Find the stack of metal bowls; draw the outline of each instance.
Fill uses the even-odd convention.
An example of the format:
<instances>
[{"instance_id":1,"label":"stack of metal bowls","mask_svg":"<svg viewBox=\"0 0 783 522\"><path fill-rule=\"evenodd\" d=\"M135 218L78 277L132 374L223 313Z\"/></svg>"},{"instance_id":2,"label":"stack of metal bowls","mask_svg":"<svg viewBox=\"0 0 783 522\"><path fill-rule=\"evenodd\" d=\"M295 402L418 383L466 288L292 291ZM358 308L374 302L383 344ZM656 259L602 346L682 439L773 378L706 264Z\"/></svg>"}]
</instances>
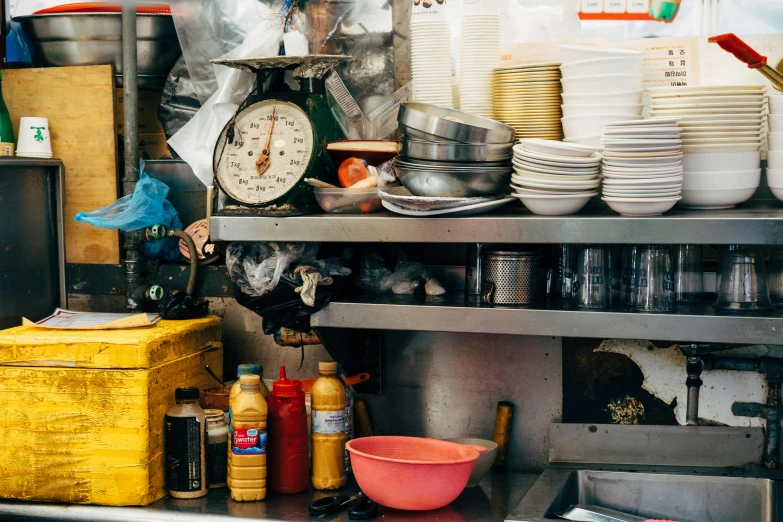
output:
<instances>
[{"instance_id":1,"label":"stack of metal bowls","mask_svg":"<svg viewBox=\"0 0 783 522\"><path fill-rule=\"evenodd\" d=\"M402 184L415 196L438 197L470 197L493 196L503 193L508 185L512 171L514 129L493 120L454 110L426 104L409 102L401 105L398 120L403 136L400 155L394 161L394 168Z\"/></svg>"}]
</instances>

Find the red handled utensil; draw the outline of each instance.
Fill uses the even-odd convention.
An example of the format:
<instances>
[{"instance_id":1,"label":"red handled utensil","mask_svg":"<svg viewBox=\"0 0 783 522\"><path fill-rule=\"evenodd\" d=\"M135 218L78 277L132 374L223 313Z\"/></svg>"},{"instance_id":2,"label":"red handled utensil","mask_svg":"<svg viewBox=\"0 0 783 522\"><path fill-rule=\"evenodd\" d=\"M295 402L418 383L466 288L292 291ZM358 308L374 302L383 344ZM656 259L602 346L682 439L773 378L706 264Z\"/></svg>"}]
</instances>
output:
<instances>
[{"instance_id":1,"label":"red handled utensil","mask_svg":"<svg viewBox=\"0 0 783 522\"><path fill-rule=\"evenodd\" d=\"M756 69L762 74L767 77L777 90L783 91L783 73L767 64L767 57L760 54L732 33L719 35L710 37L707 40L711 43L716 43L724 50L732 54L739 60L747 64L750 69Z\"/></svg>"}]
</instances>

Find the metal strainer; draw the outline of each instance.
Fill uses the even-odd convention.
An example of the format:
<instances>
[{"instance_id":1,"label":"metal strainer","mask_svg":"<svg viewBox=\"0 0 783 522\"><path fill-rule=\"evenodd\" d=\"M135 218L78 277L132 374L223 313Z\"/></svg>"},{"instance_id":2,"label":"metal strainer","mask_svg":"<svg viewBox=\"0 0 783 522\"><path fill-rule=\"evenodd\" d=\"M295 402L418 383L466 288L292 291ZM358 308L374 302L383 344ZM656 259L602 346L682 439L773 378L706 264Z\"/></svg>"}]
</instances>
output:
<instances>
[{"instance_id":1,"label":"metal strainer","mask_svg":"<svg viewBox=\"0 0 783 522\"><path fill-rule=\"evenodd\" d=\"M482 299L484 303L499 305L525 305L534 304L538 299L540 291L540 277L541 255L536 252L504 251L488 251L482 254Z\"/></svg>"}]
</instances>

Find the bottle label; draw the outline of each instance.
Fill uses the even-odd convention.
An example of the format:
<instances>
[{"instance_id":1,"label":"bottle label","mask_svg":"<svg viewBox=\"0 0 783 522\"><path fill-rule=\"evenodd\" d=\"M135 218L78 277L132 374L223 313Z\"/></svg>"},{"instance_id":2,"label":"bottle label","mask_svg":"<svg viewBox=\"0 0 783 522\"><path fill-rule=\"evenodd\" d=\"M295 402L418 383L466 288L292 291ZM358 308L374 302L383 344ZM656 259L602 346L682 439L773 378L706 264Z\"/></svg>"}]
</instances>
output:
<instances>
[{"instance_id":1,"label":"bottle label","mask_svg":"<svg viewBox=\"0 0 783 522\"><path fill-rule=\"evenodd\" d=\"M15 145L12 143L0 142L0 157L13 157L15 154Z\"/></svg>"},{"instance_id":2,"label":"bottle label","mask_svg":"<svg viewBox=\"0 0 783 522\"><path fill-rule=\"evenodd\" d=\"M334 434L345 433L345 410L333 411L319 411L312 409L312 432L320 434Z\"/></svg>"},{"instance_id":3,"label":"bottle label","mask_svg":"<svg viewBox=\"0 0 783 522\"><path fill-rule=\"evenodd\" d=\"M184 492L201 491L205 485L201 483L202 475L202 455L203 447L202 435L203 427L197 417L170 417L167 414L165 423L166 431L166 436L168 487L170 491Z\"/></svg>"},{"instance_id":4,"label":"bottle label","mask_svg":"<svg viewBox=\"0 0 783 522\"><path fill-rule=\"evenodd\" d=\"M250 428L234 428L232 435L232 453L239 455L245 455L250 454L257 455L266 453L267 437L266 429Z\"/></svg>"}]
</instances>

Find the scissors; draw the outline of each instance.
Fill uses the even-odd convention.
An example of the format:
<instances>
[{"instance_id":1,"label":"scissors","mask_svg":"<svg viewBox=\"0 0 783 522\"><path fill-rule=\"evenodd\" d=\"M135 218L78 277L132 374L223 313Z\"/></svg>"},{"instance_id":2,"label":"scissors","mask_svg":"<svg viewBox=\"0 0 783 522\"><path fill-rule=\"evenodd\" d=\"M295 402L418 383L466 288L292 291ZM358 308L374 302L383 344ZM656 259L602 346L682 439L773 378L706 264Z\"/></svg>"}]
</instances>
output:
<instances>
[{"instance_id":1,"label":"scissors","mask_svg":"<svg viewBox=\"0 0 783 522\"><path fill-rule=\"evenodd\" d=\"M315 501L309 506L309 515L321 518L337 513L347 506L349 510L348 517L351 520L368 520L376 517L378 511L377 504L364 495L361 491L357 494L352 496L335 496L323 498Z\"/></svg>"}]
</instances>

